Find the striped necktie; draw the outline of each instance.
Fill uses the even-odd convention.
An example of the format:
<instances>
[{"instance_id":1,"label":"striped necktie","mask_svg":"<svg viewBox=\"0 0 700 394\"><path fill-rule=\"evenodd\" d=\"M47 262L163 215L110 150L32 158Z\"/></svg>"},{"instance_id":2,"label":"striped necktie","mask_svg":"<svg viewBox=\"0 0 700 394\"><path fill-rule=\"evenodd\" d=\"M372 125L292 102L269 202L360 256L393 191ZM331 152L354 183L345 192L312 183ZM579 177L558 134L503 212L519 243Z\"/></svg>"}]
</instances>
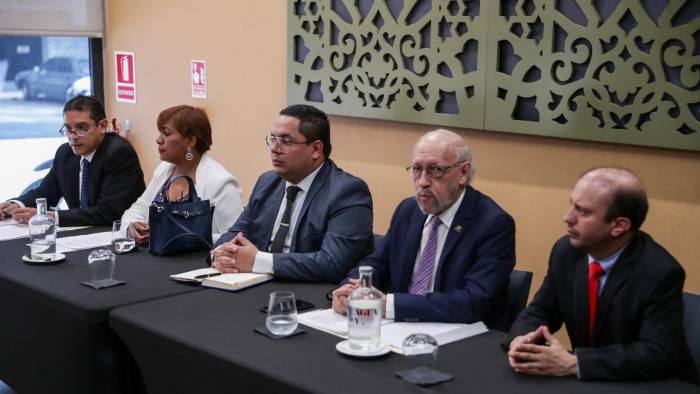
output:
<instances>
[{"instance_id":1,"label":"striped necktie","mask_svg":"<svg viewBox=\"0 0 700 394\"><path fill-rule=\"evenodd\" d=\"M436 258L437 244L437 233L441 221L438 216L434 216L431 220L431 226L428 238L428 240L420 257L417 270L414 274L409 293L423 295L428 293L433 275L434 267Z\"/></svg>"}]
</instances>

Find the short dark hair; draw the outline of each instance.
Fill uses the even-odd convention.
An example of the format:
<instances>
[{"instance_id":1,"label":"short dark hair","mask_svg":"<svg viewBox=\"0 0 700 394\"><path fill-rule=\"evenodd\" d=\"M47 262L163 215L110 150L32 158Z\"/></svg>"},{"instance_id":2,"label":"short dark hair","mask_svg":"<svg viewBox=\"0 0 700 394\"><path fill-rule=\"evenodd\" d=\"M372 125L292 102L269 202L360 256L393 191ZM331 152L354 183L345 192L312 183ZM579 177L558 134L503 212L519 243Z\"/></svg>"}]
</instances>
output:
<instances>
[{"instance_id":1,"label":"short dark hair","mask_svg":"<svg viewBox=\"0 0 700 394\"><path fill-rule=\"evenodd\" d=\"M212 143L212 135L210 122L206 113L203 109L186 105L179 105L162 110L157 119L157 126L159 130L163 129L165 123L171 122L176 130L186 137L194 136L196 139L195 149L201 154L209 150Z\"/></svg>"},{"instance_id":2,"label":"short dark hair","mask_svg":"<svg viewBox=\"0 0 700 394\"><path fill-rule=\"evenodd\" d=\"M631 223L631 231L638 231L645 219L648 211L648 202L645 190L621 186L615 190L610 204L607 211L605 220L609 222L618 217L624 217L629 219Z\"/></svg>"},{"instance_id":3,"label":"short dark hair","mask_svg":"<svg viewBox=\"0 0 700 394\"><path fill-rule=\"evenodd\" d=\"M89 112L91 118L97 123L106 118L106 115L104 107L102 103L98 98L91 96L78 95L67 102L64 106L63 112L64 114L69 111L85 111Z\"/></svg>"},{"instance_id":4,"label":"short dark hair","mask_svg":"<svg viewBox=\"0 0 700 394\"><path fill-rule=\"evenodd\" d=\"M323 144L323 152L326 159L330 156L332 148L330 138L330 128L327 116L324 112L310 105L299 104L295 104L287 107L280 111L279 115L294 117L300 121L299 128L299 132L310 142L320 140Z\"/></svg>"}]
</instances>

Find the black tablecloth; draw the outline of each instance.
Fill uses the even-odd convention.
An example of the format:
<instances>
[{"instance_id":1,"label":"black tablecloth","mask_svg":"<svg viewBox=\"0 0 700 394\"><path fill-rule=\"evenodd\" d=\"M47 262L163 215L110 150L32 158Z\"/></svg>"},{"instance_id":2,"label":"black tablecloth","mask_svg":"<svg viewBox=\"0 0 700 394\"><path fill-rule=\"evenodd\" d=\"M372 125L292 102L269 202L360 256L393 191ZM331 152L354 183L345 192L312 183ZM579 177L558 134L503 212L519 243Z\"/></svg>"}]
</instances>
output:
<instances>
[{"instance_id":1,"label":"black tablecloth","mask_svg":"<svg viewBox=\"0 0 700 394\"><path fill-rule=\"evenodd\" d=\"M698 386L674 381L643 383L601 383L581 382L573 378L530 377L518 375L511 370L499 344L507 337L505 333L494 331L440 347L436 368L455 376L452 381L428 388L420 388L395 377L393 372L410 367L408 358L393 353L374 359L354 359L336 352L335 347L340 338L306 327L307 333L276 341L253 332L255 327L264 325L265 316L258 309L267 302L268 294L276 290L292 290L300 298L310 301L321 307L329 306L324 294L333 287L328 285L289 283L274 281L236 293L214 290L209 290L118 308L110 313L110 325L124 341L134 356L144 377L149 393L220 393L228 392L282 393L305 392L332 393L409 393L413 392L506 393L656 393L698 393Z\"/></svg>"},{"instance_id":2,"label":"black tablecloth","mask_svg":"<svg viewBox=\"0 0 700 394\"><path fill-rule=\"evenodd\" d=\"M129 392L138 388L137 374L130 368L128 351L107 325L108 313L113 308L138 302L197 291L201 288L177 283L169 279L170 274L203 267L206 252L191 254L169 258L160 258L141 251L117 256L115 278L125 281L125 285L99 290L94 290L79 283L91 278L86 258L92 249L66 253L66 262L49 266L28 265L20 259L27 251L27 238L0 242L0 378L19 393L94 393ZM110 230L107 228L92 228L59 233L59 237Z\"/></svg>"}]
</instances>

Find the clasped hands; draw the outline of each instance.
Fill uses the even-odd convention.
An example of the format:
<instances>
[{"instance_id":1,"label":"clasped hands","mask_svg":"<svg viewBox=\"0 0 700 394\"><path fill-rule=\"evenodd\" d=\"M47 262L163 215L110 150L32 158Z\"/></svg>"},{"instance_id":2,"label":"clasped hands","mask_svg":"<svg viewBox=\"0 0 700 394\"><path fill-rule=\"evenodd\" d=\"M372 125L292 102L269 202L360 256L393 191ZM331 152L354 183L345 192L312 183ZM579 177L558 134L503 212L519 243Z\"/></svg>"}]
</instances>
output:
<instances>
[{"instance_id":1,"label":"clasped hands","mask_svg":"<svg viewBox=\"0 0 700 394\"><path fill-rule=\"evenodd\" d=\"M577 375L577 359L575 355L570 352L551 334L547 326L541 325L534 331L515 338L511 341L508 356L509 363L514 370L519 373L533 375L545 375L558 376Z\"/></svg>"},{"instance_id":2,"label":"clasped hands","mask_svg":"<svg viewBox=\"0 0 700 394\"><path fill-rule=\"evenodd\" d=\"M253 265L258 251L257 247L242 234L244 233L239 233L231 240L221 245L212 252L212 266L223 273L252 272Z\"/></svg>"},{"instance_id":3,"label":"clasped hands","mask_svg":"<svg viewBox=\"0 0 700 394\"><path fill-rule=\"evenodd\" d=\"M332 309L337 313L343 315L347 315L348 303L348 297L354 290L358 288L360 283L358 279L350 279L349 283L342 286L336 289L332 293ZM386 315L386 295L382 293L382 316L385 317Z\"/></svg>"},{"instance_id":4,"label":"clasped hands","mask_svg":"<svg viewBox=\"0 0 700 394\"><path fill-rule=\"evenodd\" d=\"M4 202L0 204L0 209L3 213L3 219L4 217L4 213L8 213L12 215L12 219L21 224L27 224L29 220L32 216L36 215L38 209L30 207L22 208L17 204L13 202ZM50 216L54 217L54 211L50 211L46 213Z\"/></svg>"}]
</instances>

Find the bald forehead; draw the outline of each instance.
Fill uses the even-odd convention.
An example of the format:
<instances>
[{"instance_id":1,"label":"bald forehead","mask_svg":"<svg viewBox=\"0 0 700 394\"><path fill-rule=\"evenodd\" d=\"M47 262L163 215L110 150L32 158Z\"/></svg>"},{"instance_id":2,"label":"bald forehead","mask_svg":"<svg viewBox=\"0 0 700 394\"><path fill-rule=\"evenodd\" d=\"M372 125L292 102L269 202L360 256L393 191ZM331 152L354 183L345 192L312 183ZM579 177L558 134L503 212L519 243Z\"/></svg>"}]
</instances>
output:
<instances>
[{"instance_id":1,"label":"bald forehead","mask_svg":"<svg viewBox=\"0 0 700 394\"><path fill-rule=\"evenodd\" d=\"M639 178L627 170L616 168L598 168L585 173L579 180L586 180L590 182L594 182L607 189L615 190L621 188L641 191L643 187Z\"/></svg>"},{"instance_id":2,"label":"bald forehead","mask_svg":"<svg viewBox=\"0 0 700 394\"><path fill-rule=\"evenodd\" d=\"M458 135L449 131L440 129L427 133L418 140L414 148L414 157L424 153L431 153L439 156L446 160L453 160L456 155L456 150L465 147L466 145L463 139Z\"/></svg>"}]
</instances>

